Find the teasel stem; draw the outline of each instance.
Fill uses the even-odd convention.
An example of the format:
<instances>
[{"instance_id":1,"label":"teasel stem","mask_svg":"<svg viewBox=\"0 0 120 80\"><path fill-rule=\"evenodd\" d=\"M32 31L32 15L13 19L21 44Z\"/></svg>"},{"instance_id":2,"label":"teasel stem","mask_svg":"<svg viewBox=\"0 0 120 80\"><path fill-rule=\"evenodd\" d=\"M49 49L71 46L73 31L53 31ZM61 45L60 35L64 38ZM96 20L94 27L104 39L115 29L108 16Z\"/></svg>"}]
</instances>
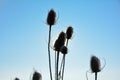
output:
<instances>
[{"instance_id":1,"label":"teasel stem","mask_svg":"<svg viewBox=\"0 0 120 80\"><path fill-rule=\"evenodd\" d=\"M62 80L63 80L64 76L64 72L65 66L65 57L66 55L64 53L63 58L63 65L62 76Z\"/></svg>"},{"instance_id":2,"label":"teasel stem","mask_svg":"<svg viewBox=\"0 0 120 80\"><path fill-rule=\"evenodd\" d=\"M64 72L65 66L65 58L66 54L64 54L63 57L63 65L62 76L62 80L63 80L64 76ZM67 39L66 44L67 47L68 45L68 40L70 39Z\"/></svg>"},{"instance_id":3,"label":"teasel stem","mask_svg":"<svg viewBox=\"0 0 120 80\"><path fill-rule=\"evenodd\" d=\"M55 80L56 80L57 72L56 74L57 67L56 64L57 66L56 55L57 57L56 53L57 54L55 50Z\"/></svg>"},{"instance_id":4,"label":"teasel stem","mask_svg":"<svg viewBox=\"0 0 120 80\"><path fill-rule=\"evenodd\" d=\"M62 66L63 68L63 63L64 59L62 58L61 64L60 67L59 76L61 74Z\"/></svg>"},{"instance_id":5,"label":"teasel stem","mask_svg":"<svg viewBox=\"0 0 120 80\"><path fill-rule=\"evenodd\" d=\"M56 80L58 80L58 75L59 63L59 51L57 51L57 62L56 69L57 67L56 72Z\"/></svg>"},{"instance_id":6,"label":"teasel stem","mask_svg":"<svg viewBox=\"0 0 120 80\"><path fill-rule=\"evenodd\" d=\"M52 80L52 76L51 63L51 59L50 50L50 46L51 34L51 24L49 28L49 32L48 45L48 53L49 65L50 76L51 80Z\"/></svg>"},{"instance_id":7,"label":"teasel stem","mask_svg":"<svg viewBox=\"0 0 120 80\"><path fill-rule=\"evenodd\" d=\"M97 80L97 72L95 72L95 80Z\"/></svg>"},{"instance_id":8,"label":"teasel stem","mask_svg":"<svg viewBox=\"0 0 120 80\"><path fill-rule=\"evenodd\" d=\"M62 69L63 67L64 59L64 55L63 55L60 67L59 76L61 76L61 71L63 73Z\"/></svg>"}]
</instances>

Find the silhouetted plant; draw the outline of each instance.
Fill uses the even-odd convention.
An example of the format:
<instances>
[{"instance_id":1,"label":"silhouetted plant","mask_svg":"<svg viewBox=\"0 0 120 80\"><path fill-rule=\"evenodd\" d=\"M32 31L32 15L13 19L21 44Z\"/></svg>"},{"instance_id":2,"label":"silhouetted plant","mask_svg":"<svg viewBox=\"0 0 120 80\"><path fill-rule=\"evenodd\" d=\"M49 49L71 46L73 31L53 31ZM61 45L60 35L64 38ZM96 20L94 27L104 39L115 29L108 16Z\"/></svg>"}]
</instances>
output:
<instances>
[{"instance_id":1,"label":"silhouetted plant","mask_svg":"<svg viewBox=\"0 0 120 80\"><path fill-rule=\"evenodd\" d=\"M52 8L48 13L47 19L47 23L49 26L49 32L48 45L48 54L49 64L50 76L51 80L52 80L52 76L51 63L51 58L50 51L50 47L51 33L51 29L52 25L56 24L55 23L56 17L56 13Z\"/></svg>"},{"instance_id":2,"label":"silhouetted plant","mask_svg":"<svg viewBox=\"0 0 120 80\"><path fill-rule=\"evenodd\" d=\"M63 80L64 76L65 64L66 54L68 54L68 41L72 38L73 32L73 28L74 27L71 26L67 27L66 32L63 32L63 31L59 33L59 35L54 44L54 48L53 49L55 52L55 80ZM48 59L49 65L50 79L53 80L51 65L51 54L50 49L51 33L51 29L54 24L55 24L56 20L56 12L52 9L48 12L47 19L46 21L49 26L49 30L48 41ZM105 66L101 68L101 64L99 58L95 56L91 56L90 63L90 68L93 74L94 72L95 74L95 80L97 80L97 73L101 71ZM32 76L32 80L42 80L42 76L41 73L40 73L36 71L35 70ZM59 66L59 56L62 55L62 58L60 57L62 60L61 59L61 63ZM16 77L14 80L20 80L20 79ZM59 68L60 67L60 70Z\"/></svg>"},{"instance_id":3,"label":"silhouetted plant","mask_svg":"<svg viewBox=\"0 0 120 80\"><path fill-rule=\"evenodd\" d=\"M66 31L66 37L67 43L66 41L66 46L68 46L68 39L69 41L72 37L73 33L73 27L71 26L69 26ZM64 74L65 62L65 55L67 54L63 54L63 65L62 76L62 80L63 80Z\"/></svg>"},{"instance_id":4,"label":"silhouetted plant","mask_svg":"<svg viewBox=\"0 0 120 80\"><path fill-rule=\"evenodd\" d=\"M67 37L66 47L68 44L68 40L72 38L73 33L73 29L72 26L69 26L66 31L66 39Z\"/></svg>"},{"instance_id":5,"label":"silhouetted plant","mask_svg":"<svg viewBox=\"0 0 120 80\"><path fill-rule=\"evenodd\" d=\"M95 80L97 80L97 73L101 71L101 70L105 67L101 68L101 64L99 58L95 56L92 56L90 61L90 65L92 73L95 73Z\"/></svg>"},{"instance_id":6,"label":"silhouetted plant","mask_svg":"<svg viewBox=\"0 0 120 80\"><path fill-rule=\"evenodd\" d=\"M42 76L39 72L36 71L33 73L32 80L42 80Z\"/></svg>"},{"instance_id":7,"label":"silhouetted plant","mask_svg":"<svg viewBox=\"0 0 120 80\"><path fill-rule=\"evenodd\" d=\"M59 68L58 70L59 66L59 53L61 49L61 48L65 43L66 38L66 34L63 32L61 32L55 42L54 47L55 52L58 52L56 53L55 54L55 60L56 64L55 62L56 65L55 74L56 72L55 77L56 75L56 80L58 80L58 72ZM57 54L57 55L56 56L56 54ZM57 60L57 61L56 62L56 60Z\"/></svg>"},{"instance_id":8,"label":"silhouetted plant","mask_svg":"<svg viewBox=\"0 0 120 80\"><path fill-rule=\"evenodd\" d=\"M62 49L68 51L67 49L68 43L68 39L69 41L72 37L73 33L73 28L70 26L69 26L66 31L66 46L62 47L61 51ZM63 80L64 74L65 62L65 57L67 53L63 53L63 57L62 60L59 74L61 75L61 70L62 72L62 80Z\"/></svg>"},{"instance_id":9,"label":"silhouetted plant","mask_svg":"<svg viewBox=\"0 0 120 80\"><path fill-rule=\"evenodd\" d=\"M16 77L14 80L20 80L20 79Z\"/></svg>"},{"instance_id":10,"label":"silhouetted plant","mask_svg":"<svg viewBox=\"0 0 120 80\"><path fill-rule=\"evenodd\" d=\"M63 60L61 61L64 61L60 64L63 64L62 75L62 80L63 80L64 76L64 72L65 64L65 56L68 52L68 48L66 46L62 46L61 48L61 52L63 55Z\"/></svg>"}]
</instances>

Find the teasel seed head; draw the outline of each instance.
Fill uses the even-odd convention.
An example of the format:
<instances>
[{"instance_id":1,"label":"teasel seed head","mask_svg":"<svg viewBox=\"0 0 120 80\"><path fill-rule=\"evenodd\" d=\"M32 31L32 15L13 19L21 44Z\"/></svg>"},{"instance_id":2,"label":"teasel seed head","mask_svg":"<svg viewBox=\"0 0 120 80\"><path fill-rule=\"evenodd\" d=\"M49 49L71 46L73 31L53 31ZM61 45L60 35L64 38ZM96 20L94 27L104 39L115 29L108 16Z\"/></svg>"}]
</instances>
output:
<instances>
[{"instance_id":1,"label":"teasel seed head","mask_svg":"<svg viewBox=\"0 0 120 80\"><path fill-rule=\"evenodd\" d=\"M90 62L91 71L94 73L100 72L101 71L100 66L100 61L98 57L94 56L92 56Z\"/></svg>"},{"instance_id":2,"label":"teasel seed head","mask_svg":"<svg viewBox=\"0 0 120 80\"><path fill-rule=\"evenodd\" d=\"M56 51L60 51L61 47L65 44L66 36L67 35L63 32L61 32L58 37L58 40L57 38L54 44L54 50Z\"/></svg>"},{"instance_id":3,"label":"teasel seed head","mask_svg":"<svg viewBox=\"0 0 120 80\"><path fill-rule=\"evenodd\" d=\"M52 8L48 13L47 20L47 24L51 26L55 24L56 17L56 13Z\"/></svg>"},{"instance_id":4,"label":"teasel seed head","mask_svg":"<svg viewBox=\"0 0 120 80\"><path fill-rule=\"evenodd\" d=\"M68 48L66 46L62 46L60 51L61 51L62 54L67 54L68 52Z\"/></svg>"},{"instance_id":5,"label":"teasel seed head","mask_svg":"<svg viewBox=\"0 0 120 80\"><path fill-rule=\"evenodd\" d=\"M39 72L35 71L33 75L32 80L42 80L42 76Z\"/></svg>"},{"instance_id":6,"label":"teasel seed head","mask_svg":"<svg viewBox=\"0 0 120 80\"><path fill-rule=\"evenodd\" d=\"M14 80L20 80L20 79L16 77Z\"/></svg>"},{"instance_id":7,"label":"teasel seed head","mask_svg":"<svg viewBox=\"0 0 120 80\"><path fill-rule=\"evenodd\" d=\"M69 26L66 31L66 37L67 39L71 39L73 32L73 28L70 26Z\"/></svg>"}]
</instances>

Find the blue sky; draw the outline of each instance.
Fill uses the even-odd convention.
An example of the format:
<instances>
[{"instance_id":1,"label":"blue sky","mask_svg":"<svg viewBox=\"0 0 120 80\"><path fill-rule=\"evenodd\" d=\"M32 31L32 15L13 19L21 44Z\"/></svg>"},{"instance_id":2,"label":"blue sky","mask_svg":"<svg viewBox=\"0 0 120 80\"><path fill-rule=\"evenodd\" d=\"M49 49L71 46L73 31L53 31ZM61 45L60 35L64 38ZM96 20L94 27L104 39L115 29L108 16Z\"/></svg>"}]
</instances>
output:
<instances>
[{"instance_id":1,"label":"blue sky","mask_svg":"<svg viewBox=\"0 0 120 80\"><path fill-rule=\"evenodd\" d=\"M22 80L29 80L30 76L33 72L33 67L34 68L40 72L41 72L43 76L43 80L49 79L48 66L47 49L48 29L48 25L46 25L46 19L48 11L52 8L56 11L57 15L57 20L56 24L52 27L52 36L51 45L52 47L53 43L60 31L65 31L66 29L69 25L73 26L74 30L74 34L72 39L69 43L69 52L67 56L66 65L65 80L69 79L70 80L74 79L79 80L84 80L86 79L85 74L88 69L89 71L89 61L92 54L98 56L101 60L103 66L104 62L103 58L107 59L106 60L106 66L105 68L98 76L99 79L108 80L116 80L120 79L119 75L117 74L120 74L120 66L119 62L120 54L120 1L118 0L96 0L98 1L92 0L84 0L86 1L80 0L50 0L52 1L44 0L28 0L30 1L24 0L1 0L0 3L0 80L10 80L17 76L18 77ZM93 80L94 79L94 75L90 73L89 74L89 80ZM51 48L52 57L54 58L54 52Z\"/></svg>"}]
</instances>

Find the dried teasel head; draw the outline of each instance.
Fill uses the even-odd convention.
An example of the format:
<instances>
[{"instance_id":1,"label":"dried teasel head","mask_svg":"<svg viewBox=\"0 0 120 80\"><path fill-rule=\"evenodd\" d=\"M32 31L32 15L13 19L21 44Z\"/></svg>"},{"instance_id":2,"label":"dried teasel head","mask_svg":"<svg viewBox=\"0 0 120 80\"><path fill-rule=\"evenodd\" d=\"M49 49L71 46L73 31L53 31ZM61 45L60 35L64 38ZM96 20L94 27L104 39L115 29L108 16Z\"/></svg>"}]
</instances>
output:
<instances>
[{"instance_id":1,"label":"dried teasel head","mask_svg":"<svg viewBox=\"0 0 120 80\"><path fill-rule=\"evenodd\" d=\"M58 37L58 40L57 38L54 44L54 50L56 51L60 51L61 47L65 44L66 36L67 35L63 32L61 32Z\"/></svg>"},{"instance_id":2,"label":"dried teasel head","mask_svg":"<svg viewBox=\"0 0 120 80\"><path fill-rule=\"evenodd\" d=\"M100 66L100 61L98 57L94 56L92 56L90 62L91 71L94 73L100 72L101 71Z\"/></svg>"},{"instance_id":3,"label":"dried teasel head","mask_svg":"<svg viewBox=\"0 0 120 80\"><path fill-rule=\"evenodd\" d=\"M62 54L67 54L68 52L68 48L66 46L62 46L60 51L61 51Z\"/></svg>"},{"instance_id":4,"label":"dried teasel head","mask_svg":"<svg viewBox=\"0 0 120 80\"><path fill-rule=\"evenodd\" d=\"M35 71L33 74L32 80L42 80L42 76L39 72Z\"/></svg>"},{"instance_id":5,"label":"dried teasel head","mask_svg":"<svg viewBox=\"0 0 120 80\"><path fill-rule=\"evenodd\" d=\"M54 49L55 51L59 51L59 42L57 38L54 44Z\"/></svg>"},{"instance_id":6,"label":"dried teasel head","mask_svg":"<svg viewBox=\"0 0 120 80\"><path fill-rule=\"evenodd\" d=\"M55 24L56 17L56 13L52 8L48 13L47 20L47 24L50 25L50 26Z\"/></svg>"},{"instance_id":7,"label":"dried teasel head","mask_svg":"<svg viewBox=\"0 0 120 80\"><path fill-rule=\"evenodd\" d=\"M20 80L20 79L16 77L14 80Z\"/></svg>"},{"instance_id":8,"label":"dried teasel head","mask_svg":"<svg viewBox=\"0 0 120 80\"><path fill-rule=\"evenodd\" d=\"M66 37L67 39L71 39L73 32L73 28L70 26L69 26L66 31Z\"/></svg>"}]
</instances>

